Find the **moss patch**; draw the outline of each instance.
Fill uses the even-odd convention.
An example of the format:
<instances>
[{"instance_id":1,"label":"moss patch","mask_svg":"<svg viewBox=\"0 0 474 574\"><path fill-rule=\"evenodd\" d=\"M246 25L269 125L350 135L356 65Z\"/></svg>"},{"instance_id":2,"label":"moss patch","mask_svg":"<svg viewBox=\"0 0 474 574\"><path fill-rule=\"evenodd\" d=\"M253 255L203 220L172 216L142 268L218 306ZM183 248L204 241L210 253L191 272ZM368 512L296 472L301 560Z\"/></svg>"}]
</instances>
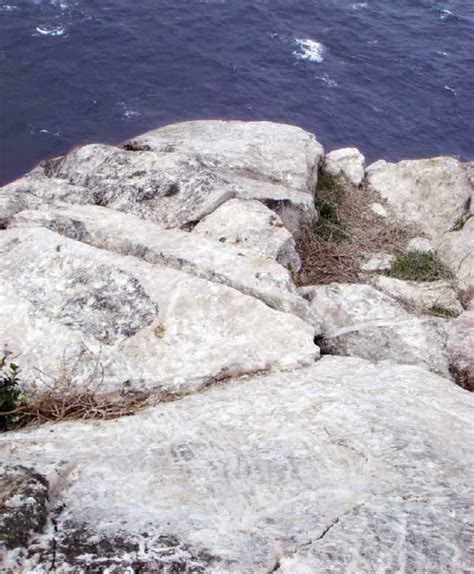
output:
<instances>
[{"instance_id":1,"label":"moss patch","mask_svg":"<svg viewBox=\"0 0 474 574\"><path fill-rule=\"evenodd\" d=\"M464 227L467 222L472 216L472 214L468 214L460 217L456 220L453 226L450 231L461 231Z\"/></svg>"},{"instance_id":2,"label":"moss patch","mask_svg":"<svg viewBox=\"0 0 474 574\"><path fill-rule=\"evenodd\" d=\"M449 278L451 277L450 271L440 262L435 253L425 253L413 250L405 253L399 253L393 261L389 275L392 277L403 280L420 281L432 281Z\"/></svg>"}]
</instances>

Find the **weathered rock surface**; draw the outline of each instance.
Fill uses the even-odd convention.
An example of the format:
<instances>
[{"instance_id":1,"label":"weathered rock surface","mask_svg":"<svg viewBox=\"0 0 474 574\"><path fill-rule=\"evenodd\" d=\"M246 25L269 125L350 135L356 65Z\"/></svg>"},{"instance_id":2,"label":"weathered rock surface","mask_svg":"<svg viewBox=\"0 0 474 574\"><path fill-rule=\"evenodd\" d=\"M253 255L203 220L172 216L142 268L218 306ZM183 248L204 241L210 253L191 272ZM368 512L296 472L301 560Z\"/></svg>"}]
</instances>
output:
<instances>
[{"instance_id":1,"label":"weathered rock surface","mask_svg":"<svg viewBox=\"0 0 474 574\"><path fill-rule=\"evenodd\" d=\"M464 298L467 305L474 299L474 217L471 217L460 231L453 231L446 233L438 244L437 251L440 259L454 274L458 282L458 287L463 293Z\"/></svg>"},{"instance_id":2,"label":"weathered rock surface","mask_svg":"<svg viewBox=\"0 0 474 574\"><path fill-rule=\"evenodd\" d=\"M325 353L360 357L375 362L383 360L389 360L399 364L417 365L449 378L449 357L446 346L448 337L447 333L448 321L440 318L410 316L406 319L394 320L366 321L359 324L343 328L329 336L324 337L320 343L321 351Z\"/></svg>"},{"instance_id":3,"label":"weathered rock surface","mask_svg":"<svg viewBox=\"0 0 474 574\"><path fill-rule=\"evenodd\" d=\"M434 239L440 239L442 234L450 230L457 220L474 208L472 198L474 187L470 173L472 164L464 164L451 157L441 157L423 160L408 160L394 164L381 160L368 167L366 173L370 188L378 193L391 205L393 214L399 221L416 225Z\"/></svg>"},{"instance_id":4,"label":"weathered rock surface","mask_svg":"<svg viewBox=\"0 0 474 574\"><path fill-rule=\"evenodd\" d=\"M194 233L228 244L232 244L249 249L258 254L274 259L292 271L298 271L301 266L300 258L296 250L294 237L283 225L280 218L272 211L258 201L248 201L236 199L227 202L201 221L194 229Z\"/></svg>"},{"instance_id":5,"label":"weathered rock surface","mask_svg":"<svg viewBox=\"0 0 474 574\"><path fill-rule=\"evenodd\" d=\"M0 436L1 457L10 464L30 463L49 480L56 493L55 530L48 530L22 553L10 552L4 557L4 570L45 573L54 559L57 572L103 572L106 565L114 572L199 572L213 574L348 572L367 573L388 568L395 572L467 572L472 565L473 442L468 438L473 429L474 407L472 396L453 384L422 369L385 364L376 366L360 359L325 357L312 367L291 373L260 377L210 389L177 402L159 405L132 417L101 423L64 423Z\"/></svg>"},{"instance_id":6,"label":"weathered rock surface","mask_svg":"<svg viewBox=\"0 0 474 574\"><path fill-rule=\"evenodd\" d=\"M369 285L360 284L332 283L325 285L318 285L300 288L300 292L310 303L312 309L323 319L323 332L325 336L333 334L341 329L370 321L407 319L409 315L397 301Z\"/></svg>"},{"instance_id":7,"label":"weathered rock surface","mask_svg":"<svg viewBox=\"0 0 474 574\"><path fill-rule=\"evenodd\" d=\"M456 316L463 312L463 308L457 297L457 294L451 283L444 281L421 282L409 281L405 281L385 276L378 276L375 281L375 285L379 290L409 306L412 311L419 313L435 313L448 316Z\"/></svg>"},{"instance_id":8,"label":"weathered rock surface","mask_svg":"<svg viewBox=\"0 0 474 574\"><path fill-rule=\"evenodd\" d=\"M390 271L392 263L394 259L394 255L386 253L377 253L370 256L362 263L360 267L361 271L372 273L379 272Z\"/></svg>"},{"instance_id":9,"label":"weathered rock surface","mask_svg":"<svg viewBox=\"0 0 474 574\"><path fill-rule=\"evenodd\" d=\"M318 355L318 348L313 344L314 328L293 315L277 312L255 299L226 286L210 282L179 271L87 245L42 228L4 230L0 236L0 330L3 344L8 344L13 351L20 354L24 381L31 381L43 377L55 378L61 370L68 369L86 352L99 360L105 373L101 391L119 391L126 380L136 390L157 388L172 391L183 391L198 388L213 380L273 368L290 368L310 364ZM80 371L73 374L79 382L91 377L95 361L79 360Z\"/></svg>"},{"instance_id":10,"label":"weathered rock surface","mask_svg":"<svg viewBox=\"0 0 474 574\"><path fill-rule=\"evenodd\" d=\"M75 206L64 209L45 211L23 211L12 220L12 227L44 227L70 238L123 255L131 255L151 263L173 268L213 282L224 284L263 301L272 308L295 314L310 323L319 333L321 320L297 293L288 270L269 258L256 255L244 246L229 245L181 230L164 230L152 223L114 210L90 206ZM277 217L270 211L272 217Z\"/></svg>"},{"instance_id":11,"label":"weathered rock surface","mask_svg":"<svg viewBox=\"0 0 474 574\"><path fill-rule=\"evenodd\" d=\"M452 371L458 383L464 388L474 392L474 311L466 311L459 316L456 320L452 322L449 332L448 347L448 351L450 358Z\"/></svg>"},{"instance_id":12,"label":"weathered rock surface","mask_svg":"<svg viewBox=\"0 0 474 574\"><path fill-rule=\"evenodd\" d=\"M316 186L318 169L324 156L324 151L313 135L297 127L267 122L218 121L196 121L179 123L148 132L126 143L125 148L135 150L149 150L161 153L183 153L196 157L222 172L230 172L252 179L277 183L292 188L312 193Z\"/></svg>"},{"instance_id":13,"label":"weathered rock surface","mask_svg":"<svg viewBox=\"0 0 474 574\"><path fill-rule=\"evenodd\" d=\"M333 176L337 176L341 175L345 176L352 185L359 187L365 175L365 159L362 153L356 148L345 148L331 151L325 156L322 169L325 174Z\"/></svg>"},{"instance_id":14,"label":"weathered rock surface","mask_svg":"<svg viewBox=\"0 0 474 574\"><path fill-rule=\"evenodd\" d=\"M2 554L9 550L27 546L32 535L41 532L46 525L48 512L48 483L46 479L35 471L20 465L8 466L0 464L0 567Z\"/></svg>"},{"instance_id":15,"label":"weathered rock surface","mask_svg":"<svg viewBox=\"0 0 474 574\"><path fill-rule=\"evenodd\" d=\"M407 247L407 251L417 251L423 253L428 253L436 251L433 245L433 242L425 237L415 237L408 242Z\"/></svg>"}]
</instances>

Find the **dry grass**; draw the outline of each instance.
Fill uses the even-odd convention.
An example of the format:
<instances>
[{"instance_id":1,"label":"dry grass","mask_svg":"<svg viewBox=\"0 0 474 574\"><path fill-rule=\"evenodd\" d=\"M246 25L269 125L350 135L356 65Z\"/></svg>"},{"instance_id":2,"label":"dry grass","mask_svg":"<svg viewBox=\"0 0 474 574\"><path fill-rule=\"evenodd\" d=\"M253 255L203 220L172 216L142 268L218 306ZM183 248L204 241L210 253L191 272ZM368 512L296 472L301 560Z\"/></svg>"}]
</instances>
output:
<instances>
[{"instance_id":1,"label":"dry grass","mask_svg":"<svg viewBox=\"0 0 474 574\"><path fill-rule=\"evenodd\" d=\"M380 198L363 185L359 190L339 179L320 178L316 195L317 206L329 206L336 215L324 220L323 234L321 232L321 219L314 228L305 228L297 241L297 248L302 261L302 267L297 280L300 285L323 284L334 282L358 282L361 278L360 264L371 254L382 252L392 254L404 250L409 239L419 234L415 229L393 225L372 212L369 206L374 202L380 203ZM335 233L329 233L332 225Z\"/></svg>"},{"instance_id":2,"label":"dry grass","mask_svg":"<svg viewBox=\"0 0 474 574\"><path fill-rule=\"evenodd\" d=\"M134 391L129 381L123 381L121 392L101 393L104 376L104 371L99 357L85 349L72 359L64 357L58 372L49 375L38 370L38 381L16 409L0 415L7 415L13 421L9 426L9 430L22 427L57 421L94 419L99 420L108 420L130 415L147 406L160 402L176 400L178 397L174 393L162 392L151 393Z\"/></svg>"}]
</instances>

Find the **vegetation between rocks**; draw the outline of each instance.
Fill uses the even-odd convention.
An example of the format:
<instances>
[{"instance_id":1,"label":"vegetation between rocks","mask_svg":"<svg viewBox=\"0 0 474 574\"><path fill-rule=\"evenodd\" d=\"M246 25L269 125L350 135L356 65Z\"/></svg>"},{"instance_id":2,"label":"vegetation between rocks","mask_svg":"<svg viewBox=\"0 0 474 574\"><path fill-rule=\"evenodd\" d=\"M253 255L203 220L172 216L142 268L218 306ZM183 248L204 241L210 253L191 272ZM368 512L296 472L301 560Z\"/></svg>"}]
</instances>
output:
<instances>
[{"instance_id":1,"label":"vegetation between rocks","mask_svg":"<svg viewBox=\"0 0 474 574\"><path fill-rule=\"evenodd\" d=\"M456 220L452 228L451 227L451 231L461 231L464 227L467 222L472 216L473 218L472 214L468 214L460 217Z\"/></svg>"},{"instance_id":2,"label":"vegetation between rocks","mask_svg":"<svg viewBox=\"0 0 474 574\"><path fill-rule=\"evenodd\" d=\"M407 252L397 254L392 264L389 274L391 277L403 280L420 281L433 281L441 279L448 279L452 276L447 268L440 262L435 253L426 253L412 250Z\"/></svg>"},{"instance_id":3,"label":"vegetation between rocks","mask_svg":"<svg viewBox=\"0 0 474 574\"><path fill-rule=\"evenodd\" d=\"M302 263L302 268L296 280L299 285L320 284L335 282L360 282L360 266L367 254L378 252L395 253L403 249L409 238L416 236L416 230L412 230L407 227L396 227L374 213L370 208L370 204L381 200L366 187L356 189L342 177L319 174L315 203L320 217L313 228L309 227L303 230L297 239L297 247Z\"/></svg>"},{"instance_id":4,"label":"vegetation between rocks","mask_svg":"<svg viewBox=\"0 0 474 574\"><path fill-rule=\"evenodd\" d=\"M20 371L18 366L14 363L7 363L7 359L5 356L0 359L0 432L8 430L9 427L16 422L18 415L16 411L20 408L24 401L23 394L19 385L19 375Z\"/></svg>"}]
</instances>

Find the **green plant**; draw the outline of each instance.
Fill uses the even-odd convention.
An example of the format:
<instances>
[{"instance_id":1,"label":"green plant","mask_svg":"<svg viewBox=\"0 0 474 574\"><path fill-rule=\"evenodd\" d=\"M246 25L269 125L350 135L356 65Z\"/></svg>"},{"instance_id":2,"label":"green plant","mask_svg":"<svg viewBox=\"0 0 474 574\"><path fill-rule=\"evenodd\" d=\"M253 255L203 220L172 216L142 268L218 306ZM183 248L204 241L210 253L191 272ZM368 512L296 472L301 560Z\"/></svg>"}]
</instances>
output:
<instances>
[{"instance_id":1,"label":"green plant","mask_svg":"<svg viewBox=\"0 0 474 574\"><path fill-rule=\"evenodd\" d=\"M449 278L451 275L449 271L438 259L435 253L425 253L414 250L398 254L393 261L389 275L392 277L404 280L421 281L432 281L444 278Z\"/></svg>"},{"instance_id":2,"label":"green plant","mask_svg":"<svg viewBox=\"0 0 474 574\"><path fill-rule=\"evenodd\" d=\"M7 364L5 356L0 359L0 432L7 430L9 425L16 420L16 409L22 404L23 398L23 394L19 385L19 377L20 369L16 364L12 363Z\"/></svg>"},{"instance_id":3,"label":"green plant","mask_svg":"<svg viewBox=\"0 0 474 574\"><path fill-rule=\"evenodd\" d=\"M440 305L433 305L429 310L430 313L436 316L442 317L445 318L454 318L458 316L458 315L459 314L452 310L446 308Z\"/></svg>"},{"instance_id":4,"label":"green plant","mask_svg":"<svg viewBox=\"0 0 474 574\"><path fill-rule=\"evenodd\" d=\"M321 174L318 181L318 187L316 193L315 205L319 212L319 218L315 226L315 233L323 241L328 242L339 243L345 241L350 241L350 237L345 230L345 226L341 221L339 213L339 208L344 196L344 186L340 177Z\"/></svg>"},{"instance_id":5,"label":"green plant","mask_svg":"<svg viewBox=\"0 0 474 574\"><path fill-rule=\"evenodd\" d=\"M461 231L464 227L467 222L474 215L470 214L465 214L467 215L460 216L455 222L453 226L450 231Z\"/></svg>"}]
</instances>

